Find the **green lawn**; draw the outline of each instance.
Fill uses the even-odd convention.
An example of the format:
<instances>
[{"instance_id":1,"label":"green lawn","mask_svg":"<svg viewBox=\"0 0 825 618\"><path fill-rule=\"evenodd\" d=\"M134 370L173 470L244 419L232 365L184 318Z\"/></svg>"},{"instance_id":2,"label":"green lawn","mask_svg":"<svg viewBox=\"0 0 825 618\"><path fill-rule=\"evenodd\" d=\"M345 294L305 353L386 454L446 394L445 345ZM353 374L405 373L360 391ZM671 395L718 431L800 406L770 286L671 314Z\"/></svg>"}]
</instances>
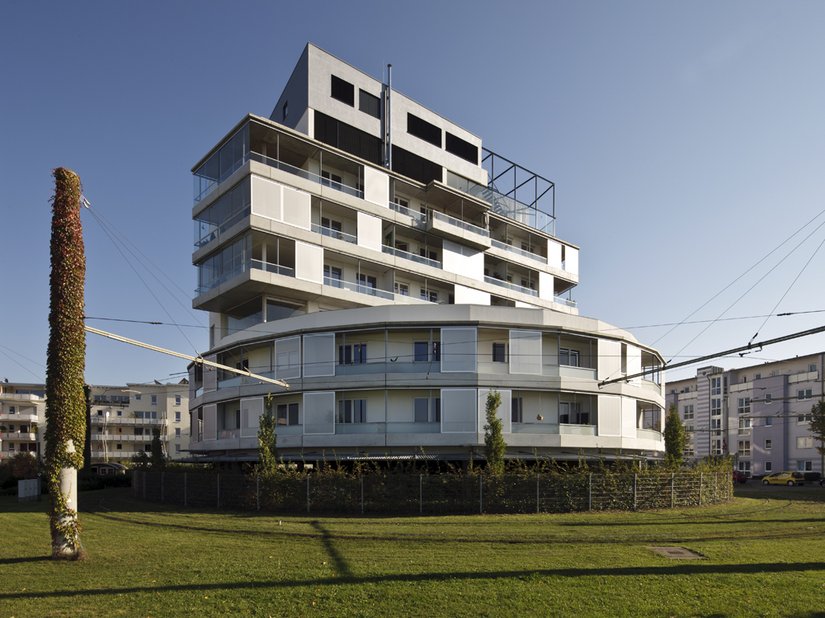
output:
<instances>
[{"instance_id":1,"label":"green lawn","mask_svg":"<svg viewBox=\"0 0 825 618\"><path fill-rule=\"evenodd\" d=\"M20 505L11 498L0 498L0 528L5 536L0 546L0 616L156 616L232 614L266 616L485 616L686 616L814 616L825 610L825 488L752 487L736 490L741 496L730 504L672 511L549 515L388 518L277 516L175 510L132 500L129 489L81 493L83 539L89 558L76 563L55 563L48 559L48 525L44 502ZM686 547L705 556L703 560L673 560L653 554L650 545Z\"/></svg>"}]
</instances>

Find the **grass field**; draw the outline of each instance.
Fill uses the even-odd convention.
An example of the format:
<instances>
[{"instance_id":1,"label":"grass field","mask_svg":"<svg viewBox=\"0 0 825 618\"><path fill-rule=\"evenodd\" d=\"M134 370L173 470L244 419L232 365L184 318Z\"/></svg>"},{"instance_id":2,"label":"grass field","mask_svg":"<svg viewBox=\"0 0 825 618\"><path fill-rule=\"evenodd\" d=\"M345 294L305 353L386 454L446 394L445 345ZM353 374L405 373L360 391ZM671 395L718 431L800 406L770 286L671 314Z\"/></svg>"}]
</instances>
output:
<instances>
[{"instance_id":1,"label":"grass field","mask_svg":"<svg viewBox=\"0 0 825 618\"><path fill-rule=\"evenodd\" d=\"M80 494L83 539L89 558L77 563L56 563L49 560L46 503L17 504L12 498L0 498L0 529L5 535L0 547L0 616L175 616L180 615L339 616L823 616L825 608L825 489L818 487L789 488L752 486L736 489L740 497L730 504L673 511L548 515L393 518L316 518L184 511L132 500L130 490L114 489ZM650 546L680 546L702 554L701 560L672 560L652 553Z\"/></svg>"}]
</instances>

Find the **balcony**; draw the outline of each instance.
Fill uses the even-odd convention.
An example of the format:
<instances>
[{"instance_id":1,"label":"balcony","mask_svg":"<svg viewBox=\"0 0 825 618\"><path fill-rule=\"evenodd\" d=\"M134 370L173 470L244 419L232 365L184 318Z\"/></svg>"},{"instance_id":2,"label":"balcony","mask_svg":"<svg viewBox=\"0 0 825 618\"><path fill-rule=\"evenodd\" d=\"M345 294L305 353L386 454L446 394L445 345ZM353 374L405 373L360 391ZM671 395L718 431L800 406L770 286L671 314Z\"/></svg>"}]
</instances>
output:
<instances>
[{"instance_id":1,"label":"balcony","mask_svg":"<svg viewBox=\"0 0 825 618\"><path fill-rule=\"evenodd\" d=\"M355 292L361 294L382 298L388 300L394 300L395 295L391 292L366 285L326 276L324 278L324 285Z\"/></svg>"},{"instance_id":2,"label":"balcony","mask_svg":"<svg viewBox=\"0 0 825 618\"><path fill-rule=\"evenodd\" d=\"M0 440L14 442L34 442L37 438L37 434L32 432L7 432L3 433L0 433Z\"/></svg>"},{"instance_id":3,"label":"balcony","mask_svg":"<svg viewBox=\"0 0 825 618\"><path fill-rule=\"evenodd\" d=\"M468 222L445 214L438 211L432 210L426 224L426 230L454 239L479 249L488 249L491 245L490 234L488 230L484 228Z\"/></svg>"},{"instance_id":4,"label":"balcony","mask_svg":"<svg viewBox=\"0 0 825 618\"><path fill-rule=\"evenodd\" d=\"M522 286L493 277L485 275L484 279L486 283L488 283L509 289L510 290L536 297L538 296L538 291L533 289Z\"/></svg>"},{"instance_id":5,"label":"balcony","mask_svg":"<svg viewBox=\"0 0 825 618\"><path fill-rule=\"evenodd\" d=\"M642 428L637 428L637 439L646 439L660 441L663 439L662 434L658 431L654 429Z\"/></svg>"},{"instance_id":6,"label":"balcony","mask_svg":"<svg viewBox=\"0 0 825 618\"><path fill-rule=\"evenodd\" d=\"M252 269L261 270L267 272L294 278L295 274L294 268L254 259L248 259L237 264L235 268L209 280L208 282L199 286L195 291L196 295L201 295L228 281L234 277Z\"/></svg>"},{"instance_id":7,"label":"balcony","mask_svg":"<svg viewBox=\"0 0 825 618\"><path fill-rule=\"evenodd\" d=\"M252 160L316 183L346 193L355 197L363 199L364 195L363 191L344 183L325 178L319 175L270 157L254 152L249 152L246 160Z\"/></svg>"},{"instance_id":8,"label":"balcony","mask_svg":"<svg viewBox=\"0 0 825 618\"><path fill-rule=\"evenodd\" d=\"M7 421L30 424L38 422L38 416L34 413L18 413L0 412L0 421Z\"/></svg>"},{"instance_id":9,"label":"balcony","mask_svg":"<svg viewBox=\"0 0 825 618\"><path fill-rule=\"evenodd\" d=\"M397 257L440 269L442 268L442 262L418 255L392 247L386 245L382 245L382 252L386 254L392 255Z\"/></svg>"},{"instance_id":10,"label":"balcony","mask_svg":"<svg viewBox=\"0 0 825 618\"><path fill-rule=\"evenodd\" d=\"M311 223L311 230L322 235L344 241L353 244L357 244L357 236L350 234L314 223Z\"/></svg>"},{"instance_id":11,"label":"balcony","mask_svg":"<svg viewBox=\"0 0 825 618\"><path fill-rule=\"evenodd\" d=\"M410 217L413 221L413 225L422 225L426 223L426 217L423 213L415 211L407 207L390 201L389 205L390 209L403 215Z\"/></svg>"},{"instance_id":12,"label":"balcony","mask_svg":"<svg viewBox=\"0 0 825 618\"><path fill-rule=\"evenodd\" d=\"M559 434L564 435L589 436L595 436L597 428L595 425L564 424L563 424L559 424Z\"/></svg>"},{"instance_id":13,"label":"balcony","mask_svg":"<svg viewBox=\"0 0 825 618\"><path fill-rule=\"evenodd\" d=\"M515 247L511 245L492 238L491 242L492 246L539 263L546 266L547 264L547 259L540 255Z\"/></svg>"}]
</instances>

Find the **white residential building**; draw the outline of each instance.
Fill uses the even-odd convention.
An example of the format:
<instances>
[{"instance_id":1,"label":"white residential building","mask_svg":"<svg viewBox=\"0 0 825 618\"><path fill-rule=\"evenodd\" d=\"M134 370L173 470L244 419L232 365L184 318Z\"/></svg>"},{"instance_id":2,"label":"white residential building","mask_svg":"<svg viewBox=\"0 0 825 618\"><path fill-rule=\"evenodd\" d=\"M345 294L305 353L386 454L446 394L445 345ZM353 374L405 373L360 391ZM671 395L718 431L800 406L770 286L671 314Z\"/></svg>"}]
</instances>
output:
<instances>
[{"instance_id":1,"label":"white residential building","mask_svg":"<svg viewBox=\"0 0 825 618\"><path fill-rule=\"evenodd\" d=\"M579 281L579 247L555 236L554 184L483 147L482 139L319 48L307 45L269 119L248 114L195 165L195 244L193 260L199 276L193 306L210 313L210 349L204 358L288 382L290 390L200 365L190 367L191 451L211 460L255 460L259 418L268 406L277 417L279 457L304 460L426 456L457 461L479 456L483 449L485 398L492 388L499 391L508 458L656 458L661 457L664 393L658 369L663 363L658 352L598 320L581 317L570 293ZM600 387L600 381L640 372L652 368L648 375Z\"/></svg>"},{"instance_id":2,"label":"white residential building","mask_svg":"<svg viewBox=\"0 0 825 618\"><path fill-rule=\"evenodd\" d=\"M686 455L697 459L712 455L729 455L734 457L737 469L754 476L787 470L822 472L821 457L816 448L817 444L810 431L811 407L823 398L823 365L825 354L819 353L730 370L713 366L698 368L696 377L668 383L667 404L676 406L688 432L689 444Z\"/></svg>"}]
</instances>

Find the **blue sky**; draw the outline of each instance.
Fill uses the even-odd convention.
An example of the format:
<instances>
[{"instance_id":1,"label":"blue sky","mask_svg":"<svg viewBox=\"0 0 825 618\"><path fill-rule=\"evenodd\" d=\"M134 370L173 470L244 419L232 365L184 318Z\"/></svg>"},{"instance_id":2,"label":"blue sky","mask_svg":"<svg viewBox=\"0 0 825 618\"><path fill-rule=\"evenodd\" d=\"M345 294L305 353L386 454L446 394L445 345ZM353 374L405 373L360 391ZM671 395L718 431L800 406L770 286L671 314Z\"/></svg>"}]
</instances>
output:
<instances>
[{"instance_id":1,"label":"blue sky","mask_svg":"<svg viewBox=\"0 0 825 618\"><path fill-rule=\"evenodd\" d=\"M196 274L192 265L192 165L248 111L267 117L307 40L375 76L392 62L394 87L484 138L485 146L557 182L557 235L581 246L581 285L573 292L582 313L624 327L679 322L825 209L824 36L825 4L818 2L430 2L313 2L22 2L0 2L0 136L0 265L0 380L43 381L47 338L51 169L62 165L78 171L97 217L83 213L88 265L86 299L88 316L182 323L184 328L90 321L92 325L186 353L207 348L206 316L190 309ZM825 310L825 250L815 251L825 238L824 215L695 315L692 320L763 315L777 313ZM86 380L97 384L179 379L186 363L89 335ZM676 361L747 343L764 319L719 321L691 343L707 324L687 324L662 337L668 328L634 328L632 332ZM715 361L728 367L825 350L825 336L812 336L741 358ZM759 331L760 340L821 325L825 312L771 318ZM126 260L118 250L125 238L134 247ZM670 380L692 374L691 368L667 374Z\"/></svg>"}]
</instances>

